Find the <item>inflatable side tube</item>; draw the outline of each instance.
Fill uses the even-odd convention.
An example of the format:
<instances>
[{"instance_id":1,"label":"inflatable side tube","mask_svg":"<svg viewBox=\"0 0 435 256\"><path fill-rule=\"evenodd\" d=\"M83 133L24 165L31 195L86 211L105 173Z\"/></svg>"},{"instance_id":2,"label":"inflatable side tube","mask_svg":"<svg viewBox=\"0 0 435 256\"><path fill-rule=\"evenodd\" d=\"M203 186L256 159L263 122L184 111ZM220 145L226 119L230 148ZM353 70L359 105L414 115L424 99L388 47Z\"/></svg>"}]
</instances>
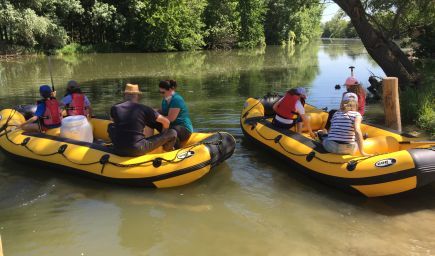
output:
<instances>
[{"instance_id":1,"label":"inflatable side tube","mask_svg":"<svg viewBox=\"0 0 435 256\"><path fill-rule=\"evenodd\" d=\"M209 150L211 159L211 166L214 167L229 158L234 153L235 149L236 142L233 136L227 133L219 132L203 140Z\"/></svg>"},{"instance_id":2,"label":"inflatable side tube","mask_svg":"<svg viewBox=\"0 0 435 256\"><path fill-rule=\"evenodd\" d=\"M415 167L417 174L417 187L421 187L435 181L435 148L434 147L430 148L417 148L408 150L414 161Z\"/></svg>"}]
</instances>

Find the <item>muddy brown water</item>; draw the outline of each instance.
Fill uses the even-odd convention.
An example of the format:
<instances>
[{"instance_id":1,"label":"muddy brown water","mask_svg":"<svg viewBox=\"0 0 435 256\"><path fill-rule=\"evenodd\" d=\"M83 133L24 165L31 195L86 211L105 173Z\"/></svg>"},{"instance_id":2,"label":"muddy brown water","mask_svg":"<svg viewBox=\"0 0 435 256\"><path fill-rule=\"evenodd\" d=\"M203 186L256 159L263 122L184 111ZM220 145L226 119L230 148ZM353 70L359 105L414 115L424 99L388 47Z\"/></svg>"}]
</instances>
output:
<instances>
[{"instance_id":1,"label":"muddy brown water","mask_svg":"<svg viewBox=\"0 0 435 256\"><path fill-rule=\"evenodd\" d=\"M0 153L0 231L5 255L431 255L435 254L435 186L430 185L420 190L393 197L369 199L353 195L322 184L293 170L289 165L244 140L239 125L239 114L245 99L251 96L260 96L272 91L281 92L291 86L304 86L308 88L309 96L308 102L320 107L337 108L342 90L335 91L334 84L343 83L348 74L348 65L357 66L356 74L366 86L370 70L379 75L383 74L379 67L369 58L361 43L356 41L325 41L293 48L269 47L262 50L234 51L126 54L93 54L52 58L55 87L61 95L69 78L78 80L99 115L106 115L110 106L120 100L122 87L127 82L139 83L145 93L142 103L157 107L160 101L157 84L160 79L174 78L180 83L179 90L189 106L194 127L198 131L228 131L237 138L237 147L234 156L202 179L186 186L162 190L126 187L99 182L53 169L16 162ZM0 107L32 103L38 98L38 85L50 82L47 59L40 56L0 62ZM369 105L367 119L377 119L383 113L378 105Z\"/></svg>"}]
</instances>

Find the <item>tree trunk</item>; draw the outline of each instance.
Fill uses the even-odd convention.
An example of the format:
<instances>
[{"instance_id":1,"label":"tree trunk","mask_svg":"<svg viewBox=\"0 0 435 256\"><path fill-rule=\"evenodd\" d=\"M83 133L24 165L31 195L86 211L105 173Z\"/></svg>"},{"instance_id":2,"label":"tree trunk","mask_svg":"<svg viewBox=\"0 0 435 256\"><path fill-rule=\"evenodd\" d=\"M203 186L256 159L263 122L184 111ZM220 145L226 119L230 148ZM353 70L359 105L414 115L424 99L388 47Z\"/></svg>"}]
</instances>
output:
<instances>
[{"instance_id":1,"label":"tree trunk","mask_svg":"<svg viewBox=\"0 0 435 256\"><path fill-rule=\"evenodd\" d=\"M398 77L400 86L409 85L418 82L418 77L417 70L398 45L391 40L387 39L385 35L380 31L374 28L368 21L367 16L360 0L334 0L334 2L341 7L351 19L351 21L355 28L369 54L378 64L383 70L387 76Z\"/></svg>"}]
</instances>

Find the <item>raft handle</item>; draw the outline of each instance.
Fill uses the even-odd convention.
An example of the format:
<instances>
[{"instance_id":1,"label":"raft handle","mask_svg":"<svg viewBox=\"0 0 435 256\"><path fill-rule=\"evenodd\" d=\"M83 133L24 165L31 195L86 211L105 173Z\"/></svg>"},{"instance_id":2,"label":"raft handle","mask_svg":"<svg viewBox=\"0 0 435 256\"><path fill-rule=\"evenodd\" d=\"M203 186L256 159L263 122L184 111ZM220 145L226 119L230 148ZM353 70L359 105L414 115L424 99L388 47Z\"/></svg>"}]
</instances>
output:
<instances>
[{"instance_id":1,"label":"raft handle","mask_svg":"<svg viewBox=\"0 0 435 256\"><path fill-rule=\"evenodd\" d=\"M348 162L346 169L349 171L354 171L358 163L357 161L352 160Z\"/></svg>"},{"instance_id":2,"label":"raft handle","mask_svg":"<svg viewBox=\"0 0 435 256\"><path fill-rule=\"evenodd\" d=\"M306 157L306 161L309 162L311 162L315 156L315 151L311 151Z\"/></svg>"},{"instance_id":3,"label":"raft handle","mask_svg":"<svg viewBox=\"0 0 435 256\"><path fill-rule=\"evenodd\" d=\"M26 146L30 140L32 138L29 137L27 137L22 141L21 146Z\"/></svg>"},{"instance_id":4,"label":"raft handle","mask_svg":"<svg viewBox=\"0 0 435 256\"><path fill-rule=\"evenodd\" d=\"M161 166L162 164L162 158L155 158L152 162L153 167L157 168Z\"/></svg>"},{"instance_id":5,"label":"raft handle","mask_svg":"<svg viewBox=\"0 0 435 256\"><path fill-rule=\"evenodd\" d=\"M275 137L274 140L275 143L279 143L280 139L281 141L282 135L279 135Z\"/></svg>"},{"instance_id":6,"label":"raft handle","mask_svg":"<svg viewBox=\"0 0 435 256\"><path fill-rule=\"evenodd\" d=\"M64 144L60 146L57 152L57 153L62 154L64 153L68 146L67 144Z\"/></svg>"},{"instance_id":7,"label":"raft handle","mask_svg":"<svg viewBox=\"0 0 435 256\"><path fill-rule=\"evenodd\" d=\"M251 126L251 130L254 130L256 127L257 123L252 123Z\"/></svg>"}]
</instances>

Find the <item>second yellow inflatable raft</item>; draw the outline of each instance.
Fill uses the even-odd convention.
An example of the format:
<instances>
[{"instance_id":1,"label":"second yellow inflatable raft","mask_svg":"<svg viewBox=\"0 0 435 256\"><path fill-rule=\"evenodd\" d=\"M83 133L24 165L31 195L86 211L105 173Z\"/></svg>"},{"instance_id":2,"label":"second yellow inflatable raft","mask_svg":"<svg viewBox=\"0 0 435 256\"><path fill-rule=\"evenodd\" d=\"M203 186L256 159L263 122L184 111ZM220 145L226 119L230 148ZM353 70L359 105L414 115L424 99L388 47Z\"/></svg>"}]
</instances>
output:
<instances>
[{"instance_id":1,"label":"second yellow inflatable raft","mask_svg":"<svg viewBox=\"0 0 435 256\"><path fill-rule=\"evenodd\" d=\"M249 98L245 103L240 120L242 130L246 137L261 145L265 149L271 150L290 162L289 169L298 169L322 181L351 191L355 191L369 197L390 195L412 190L435 181L435 141L416 141L392 131L367 124L362 124L361 129L368 137L364 143L364 150L374 156L368 157L333 154L325 151L321 143L312 139L305 133L300 134L293 131L277 128L272 125L271 121L274 114L272 108L274 102L280 98L277 96L268 96L259 99ZM328 112L306 105L306 110L310 116L313 130L324 129L328 116Z\"/></svg>"}]
</instances>

